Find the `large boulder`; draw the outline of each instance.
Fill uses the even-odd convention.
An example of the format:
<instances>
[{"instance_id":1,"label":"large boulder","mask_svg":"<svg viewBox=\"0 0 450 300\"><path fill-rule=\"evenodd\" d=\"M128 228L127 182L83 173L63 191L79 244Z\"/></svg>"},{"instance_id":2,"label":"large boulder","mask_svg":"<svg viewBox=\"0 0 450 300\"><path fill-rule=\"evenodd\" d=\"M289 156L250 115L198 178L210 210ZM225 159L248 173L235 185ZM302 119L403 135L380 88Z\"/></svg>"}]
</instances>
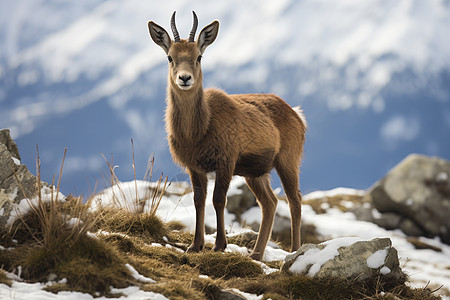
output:
<instances>
[{"instance_id":1,"label":"large boulder","mask_svg":"<svg viewBox=\"0 0 450 300\"><path fill-rule=\"evenodd\" d=\"M392 247L391 239L387 238L379 238L368 241L362 241L358 238L337 238L317 245L313 244L304 244L294 253L286 257L283 265L280 271L290 274L298 274L320 278L329 278L334 277L349 280L365 281L367 280L376 279L380 276L384 280L404 280L405 276L399 265L399 261L396 249Z\"/></svg>"},{"instance_id":2,"label":"large boulder","mask_svg":"<svg viewBox=\"0 0 450 300\"><path fill-rule=\"evenodd\" d=\"M20 156L15 141L10 137L10 133L8 129L0 130L0 229L4 227L6 224L14 207L17 207L23 198L32 198L37 194L36 177L32 174L29 171L25 165L20 164ZM46 186L46 183L42 183L42 186Z\"/></svg>"},{"instance_id":3,"label":"large boulder","mask_svg":"<svg viewBox=\"0 0 450 300\"><path fill-rule=\"evenodd\" d=\"M397 228L401 228L407 235L417 236L440 237L444 243L450 244L450 162L439 158L413 154L408 156L396 166L382 179L370 188L366 196L366 201L371 201L376 209L382 214L379 218L382 226L383 216L396 214L401 218L396 218ZM395 226L390 222L389 227Z\"/></svg>"}]
</instances>

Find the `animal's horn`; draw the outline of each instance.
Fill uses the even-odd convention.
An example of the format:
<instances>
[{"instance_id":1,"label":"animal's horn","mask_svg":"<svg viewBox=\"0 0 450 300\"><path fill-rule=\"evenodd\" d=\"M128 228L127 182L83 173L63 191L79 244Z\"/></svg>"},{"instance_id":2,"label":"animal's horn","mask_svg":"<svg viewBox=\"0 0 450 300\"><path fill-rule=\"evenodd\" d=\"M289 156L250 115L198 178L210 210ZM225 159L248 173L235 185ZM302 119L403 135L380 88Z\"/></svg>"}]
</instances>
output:
<instances>
[{"instance_id":1,"label":"animal's horn","mask_svg":"<svg viewBox=\"0 0 450 300\"><path fill-rule=\"evenodd\" d=\"M175 24L175 12L176 14L175 10L171 18L171 27L174 37L174 41L177 42L181 42L179 34Z\"/></svg>"},{"instance_id":2,"label":"animal's horn","mask_svg":"<svg viewBox=\"0 0 450 300\"><path fill-rule=\"evenodd\" d=\"M198 19L196 14L193 10L193 24L192 29L190 33L188 42L194 42L195 35L198 25Z\"/></svg>"}]
</instances>

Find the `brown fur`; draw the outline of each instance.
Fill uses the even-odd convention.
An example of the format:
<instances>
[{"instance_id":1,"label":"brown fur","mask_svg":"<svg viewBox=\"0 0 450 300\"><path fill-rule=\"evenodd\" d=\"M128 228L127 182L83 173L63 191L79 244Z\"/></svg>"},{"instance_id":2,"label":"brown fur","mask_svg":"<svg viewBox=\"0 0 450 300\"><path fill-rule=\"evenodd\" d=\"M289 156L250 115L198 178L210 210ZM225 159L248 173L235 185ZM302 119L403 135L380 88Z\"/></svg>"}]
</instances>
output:
<instances>
[{"instance_id":1,"label":"brown fur","mask_svg":"<svg viewBox=\"0 0 450 300\"><path fill-rule=\"evenodd\" d=\"M203 29L197 41L189 43L183 39L180 43L172 42L163 28L149 21L149 30L153 40L164 49L173 61L169 63L169 73L167 93L166 126L171 154L175 161L186 168L190 175L194 191L194 201L196 209L196 226L194 240L188 250L199 251L204 247L204 212L207 182L206 173L215 172L216 177L213 200L217 218L217 235L214 250L224 250L226 246L224 211L226 195L232 175L240 175L245 177L247 183L257 198L262 210L262 220L258 238L251 257L261 260L272 229L277 200L270 186L269 173L273 167L277 170L288 198L291 212L291 240L292 250L298 249L300 245L301 199L299 188L299 170L305 137L306 123L285 101L273 94L249 94L229 95L218 89L203 89L201 65L197 60L207 46L214 41L219 22L215 21ZM181 76L187 76L192 76L193 83L188 90L182 90L179 84Z\"/></svg>"}]
</instances>

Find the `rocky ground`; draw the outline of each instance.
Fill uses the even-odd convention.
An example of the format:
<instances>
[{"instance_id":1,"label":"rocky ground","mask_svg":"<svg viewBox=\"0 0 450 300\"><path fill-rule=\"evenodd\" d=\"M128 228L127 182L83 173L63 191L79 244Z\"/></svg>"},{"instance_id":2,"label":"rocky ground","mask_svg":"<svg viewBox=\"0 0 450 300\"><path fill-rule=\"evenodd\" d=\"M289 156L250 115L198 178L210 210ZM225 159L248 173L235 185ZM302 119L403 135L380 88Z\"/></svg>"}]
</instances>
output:
<instances>
[{"instance_id":1,"label":"rocky ground","mask_svg":"<svg viewBox=\"0 0 450 300\"><path fill-rule=\"evenodd\" d=\"M119 183L84 202L79 198L61 195L56 189L34 177L20 161L20 155L8 132L4 130L0 132L0 268L0 299L22 299L36 297L51 299L57 293L59 299L86 299L118 295L132 299L177 299L192 298L249 299L303 297L307 299L333 298L340 294L343 298L429 299L450 297L450 248L449 244L450 163L438 158L410 155L367 191L340 188L331 191L310 193L304 196L302 230L304 244L296 253L286 252L289 241L289 211L287 203L280 197L272 237L262 262L254 262L247 257L255 240L260 218L260 211L254 197L240 178L235 178L229 190L225 221L228 227L229 246L224 254L208 251L198 254L185 253L195 221L192 194L187 183L173 183L137 181ZM207 249L214 243L215 215L210 199L206 201ZM92 262L85 257L86 253L95 258ZM211 181L208 192L210 198L213 188Z\"/></svg>"}]
</instances>

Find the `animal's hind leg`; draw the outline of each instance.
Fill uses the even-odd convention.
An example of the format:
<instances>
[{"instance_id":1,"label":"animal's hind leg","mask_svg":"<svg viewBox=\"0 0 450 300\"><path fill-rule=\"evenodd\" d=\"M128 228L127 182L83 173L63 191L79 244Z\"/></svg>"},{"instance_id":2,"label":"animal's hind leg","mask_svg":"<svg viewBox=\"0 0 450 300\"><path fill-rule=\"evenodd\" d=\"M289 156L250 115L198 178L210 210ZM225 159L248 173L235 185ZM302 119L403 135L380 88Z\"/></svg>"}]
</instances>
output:
<instances>
[{"instance_id":1,"label":"animal's hind leg","mask_svg":"<svg viewBox=\"0 0 450 300\"><path fill-rule=\"evenodd\" d=\"M270 183L269 174L262 175L264 176L253 178L247 177L246 181L249 187L255 195L260 205L262 213L262 218L258 236L255 246L251 255L252 259L261 260L264 254L265 249L271 234L277 202L278 201L271 188Z\"/></svg>"},{"instance_id":2,"label":"animal's hind leg","mask_svg":"<svg viewBox=\"0 0 450 300\"><path fill-rule=\"evenodd\" d=\"M279 165L275 167L280 178L289 203L291 218L291 251L295 251L300 247L301 243L301 203L302 197L299 188L299 172L298 167L294 166L281 166Z\"/></svg>"}]
</instances>

